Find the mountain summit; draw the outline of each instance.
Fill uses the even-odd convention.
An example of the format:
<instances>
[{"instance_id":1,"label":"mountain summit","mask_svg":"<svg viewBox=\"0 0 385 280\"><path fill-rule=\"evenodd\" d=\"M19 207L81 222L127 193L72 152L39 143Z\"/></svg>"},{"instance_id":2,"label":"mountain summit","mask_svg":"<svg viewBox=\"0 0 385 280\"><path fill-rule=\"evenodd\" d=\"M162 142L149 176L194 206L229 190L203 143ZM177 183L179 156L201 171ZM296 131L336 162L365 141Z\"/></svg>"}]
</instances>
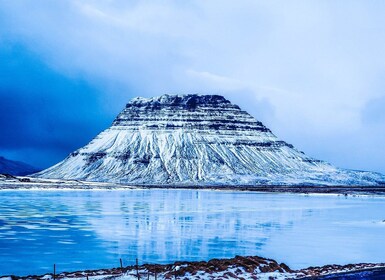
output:
<instances>
[{"instance_id":1,"label":"mountain summit","mask_svg":"<svg viewBox=\"0 0 385 280\"><path fill-rule=\"evenodd\" d=\"M102 132L87 145L72 153L61 162L37 174L38 177L65 179L78 179L92 181L103 181L129 184L160 185L373 185L384 184L385 176L377 173L339 169L325 162L314 159L295 149L292 145L280 140L266 127L249 114L220 95L163 95L158 97L132 99L114 121L111 127Z\"/></svg>"}]
</instances>

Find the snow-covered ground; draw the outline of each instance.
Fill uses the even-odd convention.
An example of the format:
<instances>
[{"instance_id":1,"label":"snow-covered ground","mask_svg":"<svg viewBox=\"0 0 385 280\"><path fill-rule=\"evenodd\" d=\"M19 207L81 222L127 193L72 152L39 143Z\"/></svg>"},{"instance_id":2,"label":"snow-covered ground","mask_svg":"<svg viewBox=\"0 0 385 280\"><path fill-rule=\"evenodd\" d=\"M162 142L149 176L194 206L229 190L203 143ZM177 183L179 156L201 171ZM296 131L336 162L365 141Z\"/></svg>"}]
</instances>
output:
<instances>
[{"instance_id":1,"label":"snow-covered ground","mask_svg":"<svg viewBox=\"0 0 385 280\"><path fill-rule=\"evenodd\" d=\"M52 189L52 190L56 189L63 190L68 189L72 190L77 189L90 189L94 190L101 189L126 189L139 188L132 186L113 183L103 182L93 182L77 180L46 179L42 178L31 177L25 176L16 176L6 175L0 174L0 189L15 190L23 190L28 189L33 190Z\"/></svg>"},{"instance_id":2,"label":"snow-covered ground","mask_svg":"<svg viewBox=\"0 0 385 280\"><path fill-rule=\"evenodd\" d=\"M8 276L0 277L0 280L29 280L36 279L41 280L45 279L80 280L86 279L93 280L127 280L150 279L199 279L203 280L208 279L244 279L275 280L311 278L329 275L337 275L341 273L355 273L359 275L375 269L381 269L385 278L385 263L377 264L359 264L342 266L334 265L330 265L322 267L311 267L306 269L296 270L292 270L283 263L280 264L273 260L259 257L245 257L237 256L232 259L214 259L207 262L178 262L168 265L157 265L145 264L145 265L88 271L68 272L55 275L51 274L47 274L39 276L24 276L26 277Z\"/></svg>"}]
</instances>

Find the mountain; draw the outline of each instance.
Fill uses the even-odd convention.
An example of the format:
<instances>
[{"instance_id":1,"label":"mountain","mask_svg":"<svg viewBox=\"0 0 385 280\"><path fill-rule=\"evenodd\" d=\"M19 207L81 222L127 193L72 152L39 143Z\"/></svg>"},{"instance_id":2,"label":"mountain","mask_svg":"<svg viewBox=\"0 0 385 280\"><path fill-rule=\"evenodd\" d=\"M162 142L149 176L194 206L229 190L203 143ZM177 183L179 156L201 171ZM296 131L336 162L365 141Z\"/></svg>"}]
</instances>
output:
<instances>
[{"instance_id":1,"label":"mountain","mask_svg":"<svg viewBox=\"0 0 385 280\"><path fill-rule=\"evenodd\" d=\"M15 161L7 159L1 156L0 157L0 174L4 174L15 175L15 176L19 175L21 176L31 174L36 172L40 170L32 166L25 163L19 161Z\"/></svg>"},{"instance_id":2,"label":"mountain","mask_svg":"<svg viewBox=\"0 0 385 280\"><path fill-rule=\"evenodd\" d=\"M266 127L249 114L219 95L165 95L151 98L133 98L113 122L111 127L102 132L87 145L72 153L61 162L35 175L42 178L76 179L92 181L103 181L129 184L160 185L376 185L385 184L385 176L377 173L339 169L323 161L314 159L295 149L292 145L280 140Z\"/></svg>"}]
</instances>

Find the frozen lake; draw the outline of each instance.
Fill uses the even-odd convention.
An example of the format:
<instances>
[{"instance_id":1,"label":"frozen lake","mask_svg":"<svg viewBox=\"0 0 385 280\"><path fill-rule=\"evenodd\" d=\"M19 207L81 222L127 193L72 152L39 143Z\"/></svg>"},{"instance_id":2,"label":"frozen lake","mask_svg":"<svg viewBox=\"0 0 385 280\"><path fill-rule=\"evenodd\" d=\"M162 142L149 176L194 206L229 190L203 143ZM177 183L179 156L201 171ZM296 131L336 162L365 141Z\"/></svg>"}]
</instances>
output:
<instances>
[{"instance_id":1,"label":"frozen lake","mask_svg":"<svg viewBox=\"0 0 385 280\"><path fill-rule=\"evenodd\" d=\"M59 272L89 269L117 267L121 257L125 265L134 264L136 257L140 262L167 263L179 260L205 260L230 257L237 255L258 255L284 262L293 268L298 268L335 263L340 264L363 262L385 262L385 197L349 197L330 195L305 195L218 191L176 190L77 191L0 191L0 275L14 274L19 275L50 273L55 262Z\"/></svg>"}]
</instances>

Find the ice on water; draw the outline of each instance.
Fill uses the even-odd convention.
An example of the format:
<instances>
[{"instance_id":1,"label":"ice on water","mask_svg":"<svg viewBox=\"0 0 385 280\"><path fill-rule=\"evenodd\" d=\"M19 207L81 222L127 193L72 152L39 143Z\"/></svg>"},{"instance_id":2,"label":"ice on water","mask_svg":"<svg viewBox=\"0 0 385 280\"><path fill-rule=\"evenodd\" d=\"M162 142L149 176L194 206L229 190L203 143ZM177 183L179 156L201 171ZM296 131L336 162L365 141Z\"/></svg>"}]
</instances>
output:
<instances>
[{"instance_id":1,"label":"ice on water","mask_svg":"<svg viewBox=\"0 0 385 280\"><path fill-rule=\"evenodd\" d=\"M0 275L15 274L19 275L51 272L53 263L57 263L58 271L68 271L119 266L119 257L127 264L133 264L136 257L142 262L167 263L179 260L204 260L231 257L238 255L257 255L275 259L296 268L333 263L342 264L362 262L384 262L385 230L384 215L385 197L348 197L332 195L324 196L221 191L177 190L152 190L99 191L0 191Z\"/></svg>"}]
</instances>

